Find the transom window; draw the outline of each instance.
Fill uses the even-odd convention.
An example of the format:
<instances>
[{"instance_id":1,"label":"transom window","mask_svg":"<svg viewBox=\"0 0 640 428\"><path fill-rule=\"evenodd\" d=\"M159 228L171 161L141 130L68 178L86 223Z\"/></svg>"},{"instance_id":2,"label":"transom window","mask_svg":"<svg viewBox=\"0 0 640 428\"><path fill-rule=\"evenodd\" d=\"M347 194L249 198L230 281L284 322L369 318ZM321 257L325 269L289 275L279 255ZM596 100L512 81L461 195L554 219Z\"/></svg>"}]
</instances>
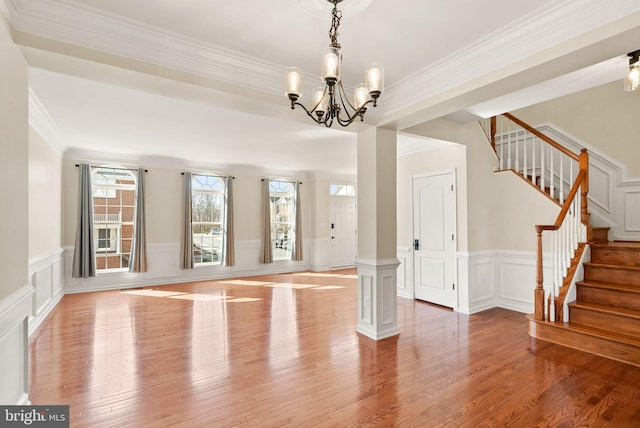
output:
<instances>
[{"instance_id":1,"label":"transom window","mask_svg":"<svg viewBox=\"0 0 640 428\"><path fill-rule=\"evenodd\" d=\"M132 243L134 226L136 176L130 171L122 168L110 167L95 167L92 172L93 206L94 240L94 247L97 271L119 270L128 268Z\"/></svg>"},{"instance_id":2,"label":"transom window","mask_svg":"<svg viewBox=\"0 0 640 428\"><path fill-rule=\"evenodd\" d=\"M193 174L192 179L192 224L193 246L194 264L200 265L209 264L221 264L223 258L224 240L225 233L224 222L226 211L225 180L221 177L203 174L197 175Z\"/></svg>"},{"instance_id":3,"label":"transom window","mask_svg":"<svg viewBox=\"0 0 640 428\"><path fill-rule=\"evenodd\" d=\"M337 184L331 184L330 187L330 195L335 196L355 196L355 186L353 185Z\"/></svg>"},{"instance_id":4,"label":"transom window","mask_svg":"<svg viewBox=\"0 0 640 428\"><path fill-rule=\"evenodd\" d=\"M269 185L271 228L271 238L273 253L273 259L278 260L291 259L292 254L293 242L295 238L295 190L294 183L283 181L270 180Z\"/></svg>"}]
</instances>

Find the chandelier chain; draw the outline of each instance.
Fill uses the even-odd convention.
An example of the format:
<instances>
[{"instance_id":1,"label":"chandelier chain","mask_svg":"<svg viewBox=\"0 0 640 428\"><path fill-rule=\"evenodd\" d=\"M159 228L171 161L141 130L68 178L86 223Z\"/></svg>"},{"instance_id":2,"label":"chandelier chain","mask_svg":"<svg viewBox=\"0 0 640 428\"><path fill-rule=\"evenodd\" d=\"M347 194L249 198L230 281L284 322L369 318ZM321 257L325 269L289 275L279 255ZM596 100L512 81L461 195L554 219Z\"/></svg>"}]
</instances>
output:
<instances>
[{"instance_id":1,"label":"chandelier chain","mask_svg":"<svg viewBox=\"0 0 640 428\"><path fill-rule=\"evenodd\" d=\"M331 46L338 47L340 46L337 40L339 35L338 30L342 16L342 12L337 9L337 2L334 2L334 7L332 11L332 18L331 27L329 31L329 35L331 42Z\"/></svg>"}]
</instances>

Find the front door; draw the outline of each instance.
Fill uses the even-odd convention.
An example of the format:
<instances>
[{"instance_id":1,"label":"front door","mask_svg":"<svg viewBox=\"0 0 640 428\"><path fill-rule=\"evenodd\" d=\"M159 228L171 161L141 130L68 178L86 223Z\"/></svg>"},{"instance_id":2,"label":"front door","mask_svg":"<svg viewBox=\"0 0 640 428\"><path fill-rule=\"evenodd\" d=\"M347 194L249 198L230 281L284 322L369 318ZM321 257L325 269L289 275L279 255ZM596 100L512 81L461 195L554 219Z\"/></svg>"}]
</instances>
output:
<instances>
[{"instance_id":1,"label":"front door","mask_svg":"<svg viewBox=\"0 0 640 428\"><path fill-rule=\"evenodd\" d=\"M413 219L414 241L414 282L415 298L444 306L453 308L456 304L455 280L456 276L456 251L455 228L456 216L455 207L454 172L447 172L413 178Z\"/></svg>"},{"instance_id":2,"label":"front door","mask_svg":"<svg viewBox=\"0 0 640 428\"><path fill-rule=\"evenodd\" d=\"M347 196L333 195L331 198L331 228L330 232L331 246L331 268L351 266L355 265L356 249L356 200L355 196Z\"/></svg>"}]
</instances>

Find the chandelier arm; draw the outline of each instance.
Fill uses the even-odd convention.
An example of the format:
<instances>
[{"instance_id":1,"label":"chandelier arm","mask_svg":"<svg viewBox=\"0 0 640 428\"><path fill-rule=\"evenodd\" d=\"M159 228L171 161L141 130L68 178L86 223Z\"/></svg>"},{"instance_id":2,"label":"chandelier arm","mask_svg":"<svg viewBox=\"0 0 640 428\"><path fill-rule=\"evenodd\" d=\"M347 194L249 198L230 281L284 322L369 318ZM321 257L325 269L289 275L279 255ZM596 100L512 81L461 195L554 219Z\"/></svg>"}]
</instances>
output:
<instances>
[{"instance_id":1,"label":"chandelier arm","mask_svg":"<svg viewBox=\"0 0 640 428\"><path fill-rule=\"evenodd\" d=\"M358 109L358 110L354 112L353 116L347 115L347 119L343 119L337 116L338 122L341 126L345 127L349 125L354 122L359 116L362 122L364 119L364 115L367 110L366 106L374 102L373 100L369 100Z\"/></svg>"},{"instance_id":2,"label":"chandelier arm","mask_svg":"<svg viewBox=\"0 0 640 428\"><path fill-rule=\"evenodd\" d=\"M319 124L325 123L326 119L324 120L318 119L312 115L315 111L315 108L310 111L302 104L298 102L292 100L291 104L291 108L294 110L295 106L300 106L311 119L315 122Z\"/></svg>"}]
</instances>

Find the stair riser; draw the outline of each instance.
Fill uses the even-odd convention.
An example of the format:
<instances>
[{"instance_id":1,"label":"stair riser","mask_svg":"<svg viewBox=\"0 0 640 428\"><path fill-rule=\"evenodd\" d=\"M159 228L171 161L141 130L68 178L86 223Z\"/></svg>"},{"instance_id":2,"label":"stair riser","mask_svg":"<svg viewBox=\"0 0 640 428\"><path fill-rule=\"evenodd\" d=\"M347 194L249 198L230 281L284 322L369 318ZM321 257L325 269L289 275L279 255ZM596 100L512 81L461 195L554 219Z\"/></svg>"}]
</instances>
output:
<instances>
[{"instance_id":1,"label":"stair riser","mask_svg":"<svg viewBox=\"0 0 640 428\"><path fill-rule=\"evenodd\" d=\"M570 306L569 313L569 318L571 323L576 323L595 328L603 329L608 331L624 333L632 335L640 335L640 319L628 318L621 314L616 314L604 313L587 308Z\"/></svg>"},{"instance_id":2,"label":"stair riser","mask_svg":"<svg viewBox=\"0 0 640 428\"><path fill-rule=\"evenodd\" d=\"M606 247L592 246L591 261L594 263L613 264L617 265L632 266L640 267L640 249L611 247Z\"/></svg>"},{"instance_id":3,"label":"stair riser","mask_svg":"<svg viewBox=\"0 0 640 428\"><path fill-rule=\"evenodd\" d=\"M588 303L592 303L600 305L610 306L614 308L623 308L636 310L640 311L640 287L637 293L629 292L613 289L599 288L577 285L577 304Z\"/></svg>"},{"instance_id":4,"label":"stair riser","mask_svg":"<svg viewBox=\"0 0 640 428\"><path fill-rule=\"evenodd\" d=\"M621 284L632 285L640 287L640 276L637 271L633 271L622 267L606 267L589 264L584 264L584 274L585 280L603 282L613 284Z\"/></svg>"}]
</instances>

